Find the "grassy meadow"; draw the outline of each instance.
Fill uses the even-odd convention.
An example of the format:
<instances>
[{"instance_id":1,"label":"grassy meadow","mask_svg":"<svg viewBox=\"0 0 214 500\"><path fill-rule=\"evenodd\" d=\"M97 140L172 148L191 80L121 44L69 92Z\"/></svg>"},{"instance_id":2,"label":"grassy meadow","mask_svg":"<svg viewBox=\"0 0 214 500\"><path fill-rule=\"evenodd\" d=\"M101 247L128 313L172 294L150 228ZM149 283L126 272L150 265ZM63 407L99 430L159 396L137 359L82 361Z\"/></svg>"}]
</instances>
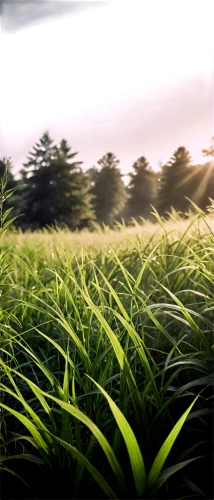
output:
<instances>
[{"instance_id":1,"label":"grassy meadow","mask_svg":"<svg viewBox=\"0 0 214 500\"><path fill-rule=\"evenodd\" d=\"M117 226L114 231L109 229L75 233L64 230L49 230L33 233L22 233L11 229L1 236L1 271L0 275L1 305L1 404L1 431L0 454L2 487L2 499L122 499L149 498L154 499L213 498L213 405L214 245L214 216L199 212L184 219L174 212L168 221L156 217L156 221L130 227Z\"/></svg>"}]
</instances>

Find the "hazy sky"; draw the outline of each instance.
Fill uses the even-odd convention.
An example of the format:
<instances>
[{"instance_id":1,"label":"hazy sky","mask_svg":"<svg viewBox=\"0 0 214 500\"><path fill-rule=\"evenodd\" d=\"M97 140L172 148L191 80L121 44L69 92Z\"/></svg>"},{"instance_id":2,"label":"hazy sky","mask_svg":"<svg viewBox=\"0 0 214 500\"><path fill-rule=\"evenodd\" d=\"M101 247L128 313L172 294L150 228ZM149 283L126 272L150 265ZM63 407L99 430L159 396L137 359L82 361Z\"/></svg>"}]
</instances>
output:
<instances>
[{"instance_id":1,"label":"hazy sky","mask_svg":"<svg viewBox=\"0 0 214 500\"><path fill-rule=\"evenodd\" d=\"M214 131L214 0L115 0L110 2L68 1L36 1L2 0L2 25L0 43L1 70L0 87L0 156L10 155L18 171L28 152L47 128L55 140L66 139L75 151L79 151L79 160L84 161L84 167L91 167L106 151L112 151L120 158L122 173L128 173L134 161L140 156L145 155L153 167L157 169L158 161L167 161L178 146L183 145L189 149L195 161L200 161L202 148L208 146Z\"/></svg>"}]
</instances>

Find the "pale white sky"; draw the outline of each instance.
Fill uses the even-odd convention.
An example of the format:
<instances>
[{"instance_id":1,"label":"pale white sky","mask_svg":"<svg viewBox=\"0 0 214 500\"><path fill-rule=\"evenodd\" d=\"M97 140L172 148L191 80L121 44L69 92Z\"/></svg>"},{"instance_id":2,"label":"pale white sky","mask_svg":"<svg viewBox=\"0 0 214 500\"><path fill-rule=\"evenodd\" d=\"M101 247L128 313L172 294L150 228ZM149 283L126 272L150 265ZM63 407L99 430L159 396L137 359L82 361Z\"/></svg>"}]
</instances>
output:
<instances>
[{"instance_id":1,"label":"pale white sky","mask_svg":"<svg viewBox=\"0 0 214 500\"><path fill-rule=\"evenodd\" d=\"M213 28L214 0L117 0L103 3L98 8L93 4L67 15L41 19L43 22L25 24L23 29L9 31L1 30L1 56L0 105L1 155L6 154L11 157L16 166L16 170L20 168L29 150L47 128L56 141L65 137L74 150L79 151L79 160L84 161L85 168L89 167L108 151L112 151L120 158L122 173L128 173L134 161L140 156L145 155L155 169L159 160L166 161L178 146L183 145L187 147L196 161L200 161L202 148L208 146L214 131L214 32ZM8 14L3 8L3 15L10 17L12 10ZM48 3L51 10L53 0Z\"/></svg>"}]
</instances>

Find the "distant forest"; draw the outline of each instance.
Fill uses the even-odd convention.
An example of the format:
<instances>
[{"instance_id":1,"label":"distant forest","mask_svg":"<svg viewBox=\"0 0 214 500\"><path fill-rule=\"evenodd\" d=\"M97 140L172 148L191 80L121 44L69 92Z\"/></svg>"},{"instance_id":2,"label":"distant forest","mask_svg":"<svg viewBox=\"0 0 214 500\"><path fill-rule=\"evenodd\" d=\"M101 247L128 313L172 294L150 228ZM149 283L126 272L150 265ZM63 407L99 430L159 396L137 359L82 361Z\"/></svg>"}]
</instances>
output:
<instances>
[{"instance_id":1,"label":"distant forest","mask_svg":"<svg viewBox=\"0 0 214 500\"><path fill-rule=\"evenodd\" d=\"M134 218L139 223L142 219L152 219L152 206L156 208L159 214L166 217L174 209L184 215L193 207L190 200L205 212L214 196L214 136L209 148L202 151L208 161L201 165L193 165L190 153L182 146L175 151L168 163L162 165L160 173L154 172L147 159L143 156L135 161L129 174L129 184L125 186L119 166L120 160L110 151L100 159L96 165L84 172L82 168L82 162L77 159L78 153L73 152L67 141L63 138L58 146L46 131L29 153L21 171L21 178L15 181L12 160L4 158L0 159L0 178L2 179L7 164L9 176L8 189L15 189L12 197L5 201L4 210L14 207L13 213L16 218L14 225L24 230L35 230L51 226L64 227L74 230L86 228L93 229L96 224L112 227L116 221L131 224Z\"/></svg>"}]
</instances>

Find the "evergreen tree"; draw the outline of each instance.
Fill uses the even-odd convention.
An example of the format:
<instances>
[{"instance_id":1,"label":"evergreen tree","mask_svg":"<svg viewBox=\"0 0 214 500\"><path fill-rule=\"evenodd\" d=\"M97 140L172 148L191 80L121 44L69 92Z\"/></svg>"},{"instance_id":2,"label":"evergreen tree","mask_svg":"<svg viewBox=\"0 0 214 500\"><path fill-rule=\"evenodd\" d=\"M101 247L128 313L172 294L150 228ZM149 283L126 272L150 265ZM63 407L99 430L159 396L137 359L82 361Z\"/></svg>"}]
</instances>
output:
<instances>
[{"instance_id":1,"label":"evergreen tree","mask_svg":"<svg viewBox=\"0 0 214 500\"><path fill-rule=\"evenodd\" d=\"M195 202L198 207L207 212L207 208L210 203L209 198L214 199L214 166L213 162L207 162L206 164L198 165L192 168L191 186L191 190L190 199Z\"/></svg>"},{"instance_id":2,"label":"evergreen tree","mask_svg":"<svg viewBox=\"0 0 214 500\"><path fill-rule=\"evenodd\" d=\"M140 157L133 165L133 171L130 175L130 182L128 187L129 199L127 205L127 214L129 218L133 218L137 220L140 217L149 218L151 213L151 207L150 205L155 203L157 185L156 187L156 174L152 170L148 162L145 157Z\"/></svg>"},{"instance_id":3,"label":"evergreen tree","mask_svg":"<svg viewBox=\"0 0 214 500\"><path fill-rule=\"evenodd\" d=\"M34 152L29 154L28 161L25 165L24 176L27 183L26 192L26 207L27 222L33 228L41 228L50 225L66 225L72 230L90 225L94 218L91 203L90 186L86 176L82 171L80 166L82 162L75 161L76 152L72 152L66 140L62 140L59 146L53 145L53 141L46 132L34 148ZM30 176L25 172L30 167Z\"/></svg>"},{"instance_id":4,"label":"evergreen tree","mask_svg":"<svg viewBox=\"0 0 214 500\"><path fill-rule=\"evenodd\" d=\"M214 161L211 160L203 165L199 165L196 170L195 174L192 180L192 190L194 187L194 195L193 200L202 210L207 211L207 208L210 204L210 198L213 199L214 197ZM210 147L207 149L203 149L204 156L210 158L214 158L214 137L212 137Z\"/></svg>"},{"instance_id":5,"label":"evergreen tree","mask_svg":"<svg viewBox=\"0 0 214 500\"><path fill-rule=\"evenodd\" d=\"M39 170L42 167L46 167L50 166L51 161L55 158L56 154L56 146L54 146L53 141L50 136L47 130L33 148L33 152L32 150L27 157L28 161L22 165L26 168L29 173L35 170Z\"/></svg>"},{"instance_id":6,"label":"evergreen tree","mask_svg":"<svg viewBox=\"0 0 214 500\"><path fill-rule=\"evenodd\" d=\"M164 214L168 211L170 211L172 207L178 211L185 212L189 206L189 201L185 199L186 196L190 198L191 186L191 156L185 147L178 147L170 161L162 168L161 181L159 193L159 204L158 208L160 212Z\"/></svg>"},{"instance_id":7,"label":"evergreen tree","mask_svg":"<svg viewBox=\"0 0 214 500\"><path fill-rule=\"evenodd\" d=\"M94 168L90 169L89 176L91 175L91 192L94 198L93 204L97 220L101 224L103 223L111 227L125 205L127 198L126 188L123 182L121 173L118 167L119 161L113 153L109 152L98 161L99 169Z\"/></svg>"},{"instance_id":8,"label":"evergreen tree","mask_svg":"<svg viewBox=\"0 0 214 500\"><path fill-rule=\"evenodd\" d=\"M98 178L99 172L98 168L96 166L92 166L94 167L89 168L86 173L90 183L92 189L94 187L95 183L96 183Z\"/></svg>"}]
</instances>

